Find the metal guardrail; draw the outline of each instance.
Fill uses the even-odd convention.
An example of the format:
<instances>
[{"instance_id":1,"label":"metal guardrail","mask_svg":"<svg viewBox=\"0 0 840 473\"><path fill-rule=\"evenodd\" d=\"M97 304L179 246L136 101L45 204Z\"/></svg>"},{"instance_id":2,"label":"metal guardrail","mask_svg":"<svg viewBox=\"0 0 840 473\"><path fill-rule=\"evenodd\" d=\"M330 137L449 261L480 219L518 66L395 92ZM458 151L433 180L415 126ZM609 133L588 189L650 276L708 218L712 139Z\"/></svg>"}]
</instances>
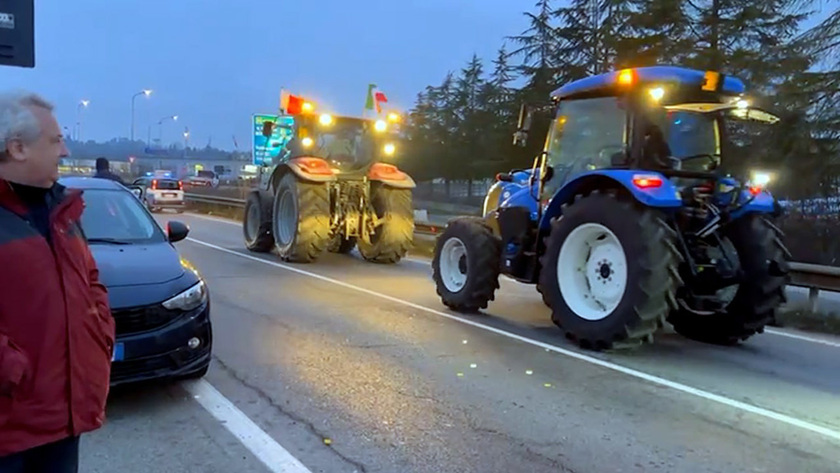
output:
<instances>
[{"instance_id":1,"label":"metal guardrail","mask_svg":"<svg viewBox=\"0 0 840 473\"><path fill-rule=\"evenodd\" d=\"M193 202L226 206L244 209L246 201L244 199L240 199L218 196L207 195L203 194L185 193L185 200L189 202ZM435 235L439 233L440 226L427 222L415 221L415 233L427 235Z\"/></svg>"},{"instance_id":2,"label":"metal guardrail","mask_svg":"<svg viewBox=\"0 0 840 473\"><path fill-rule=\"evenodd\" d=\"M809 289L809 311L814 312L818 311L819 291L840 292L840 267L818 265L798 262L790 262L790 269L791 280L789 285ZM245 208L245 200L226 197L189 193L185 193L185 200L194 202L220 205L239 208ZM435 235L440 233L441 226L426 222L415 221L415 233L427 235Z\"/></svg>"},{"instance_id":3,"label":"metal guardrail","mask_svg":"<svg viewBox=\"0 0 840 473\"><path fill-rule=\"evenodd\" d=\"M185 200L195 202L221 205L240 208L244 209L246 200L242 199L238 199L219 196L214 196L190 193L184 193Z\"/></svg>"}]
</instances>

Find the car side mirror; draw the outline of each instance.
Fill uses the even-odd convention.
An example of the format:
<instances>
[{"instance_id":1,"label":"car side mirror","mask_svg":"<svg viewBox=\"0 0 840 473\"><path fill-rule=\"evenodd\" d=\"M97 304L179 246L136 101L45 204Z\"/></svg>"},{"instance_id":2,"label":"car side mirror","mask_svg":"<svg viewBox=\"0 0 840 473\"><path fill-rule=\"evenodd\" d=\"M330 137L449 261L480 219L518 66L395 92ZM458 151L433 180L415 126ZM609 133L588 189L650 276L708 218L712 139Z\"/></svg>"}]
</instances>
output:
<instances>
[{"instance_id":1,"label":"car side mirror","mask_svg":"<svg viewBox=\"0 0 840 473\"><path fill-rule=\"evenodd\" d=\"M182 240L186 238L190 231L189 227L185 224L179 221L169 221L167 224L167 233L168 239L170 243L174 243Z\"/></svg>"},{"instance_id":2,"label":"car side mirror","mask_svg":"<svg viewBox=\"0 0 840 473\"><path fill-rule=\"evenodd\" d=\"M143 189L141 186L133 185L129 185L131 186L127 186L130 190L138 199L142 200L143 194Z\"/></svg>"}]
</instances>

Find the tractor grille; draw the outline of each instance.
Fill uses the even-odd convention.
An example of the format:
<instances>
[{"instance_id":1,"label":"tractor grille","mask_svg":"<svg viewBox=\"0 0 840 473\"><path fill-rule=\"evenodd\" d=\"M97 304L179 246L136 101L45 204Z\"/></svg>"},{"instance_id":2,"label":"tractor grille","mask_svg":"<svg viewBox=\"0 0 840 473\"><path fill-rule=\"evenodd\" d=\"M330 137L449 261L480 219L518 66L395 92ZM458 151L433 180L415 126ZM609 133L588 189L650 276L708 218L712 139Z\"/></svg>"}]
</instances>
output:
<instances>
[{"instance_id":1,"label":"tractor grille","mask_svg":"<svg viewBox=\"0 0 840 473\"><path fill-rule=\"evenodd\" d=\"M116 325L116 336L127 335L154 330L170 322L173 318L177 317L177 313L166 309L157 303L156 305L147 306L116 310L112 311Z\"/></svg>"}]
</instances>

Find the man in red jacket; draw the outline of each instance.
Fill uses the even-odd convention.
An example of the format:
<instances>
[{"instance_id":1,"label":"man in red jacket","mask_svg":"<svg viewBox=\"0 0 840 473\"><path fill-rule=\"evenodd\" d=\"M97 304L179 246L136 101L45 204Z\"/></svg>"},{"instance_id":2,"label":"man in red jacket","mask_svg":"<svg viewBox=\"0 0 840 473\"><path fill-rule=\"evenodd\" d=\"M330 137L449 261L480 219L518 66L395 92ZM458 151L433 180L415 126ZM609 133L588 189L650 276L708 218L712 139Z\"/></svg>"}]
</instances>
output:
<instances>
[{"instance_id":1,"label":"man in red jacket","mask_svg":"<svg viewBox=\"0 0 840 473\"><path fill-rule=\"evenodd\" d=\"M0 472L42 472L61 473L78 471L78 444L80 435L103 426L116 327L109 309L106 289L99 281L97 268L80 227L80 218L83 208L80 192L67 189L57 183L59 159L68 155L60 128L52 113L52 106L36 95L23 93L0 95Z\"/></svg>"}]
</instances>

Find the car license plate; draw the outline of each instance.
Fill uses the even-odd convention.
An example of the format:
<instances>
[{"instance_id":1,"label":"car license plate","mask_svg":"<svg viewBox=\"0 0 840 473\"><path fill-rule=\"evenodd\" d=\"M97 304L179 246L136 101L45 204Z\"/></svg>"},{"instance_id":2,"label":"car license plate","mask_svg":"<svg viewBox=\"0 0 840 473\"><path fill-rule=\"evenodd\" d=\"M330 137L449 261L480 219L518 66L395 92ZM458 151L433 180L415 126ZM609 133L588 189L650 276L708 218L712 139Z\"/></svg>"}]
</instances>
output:
<instances>
[{"instance_id":1,"label":"car license plate","mask_svg":"<svg viewBox=\"0 0 840 473\"><path fill-rule=\"evenodd\" d=\"M122 343L116 343L113 352L111 361L122 361L124 358L124 344Z\"/></svg>"},{"instance_id":2,"label":"car license plate","mask_svg":"<svg viewBox=\"0 0 840 473\"><path fill-rule=\"evenodd\" d=\"M173 197L173 198L177 196L177 194L173 193L163 193L163 197Z\"/></svg>"}]
</instances>

